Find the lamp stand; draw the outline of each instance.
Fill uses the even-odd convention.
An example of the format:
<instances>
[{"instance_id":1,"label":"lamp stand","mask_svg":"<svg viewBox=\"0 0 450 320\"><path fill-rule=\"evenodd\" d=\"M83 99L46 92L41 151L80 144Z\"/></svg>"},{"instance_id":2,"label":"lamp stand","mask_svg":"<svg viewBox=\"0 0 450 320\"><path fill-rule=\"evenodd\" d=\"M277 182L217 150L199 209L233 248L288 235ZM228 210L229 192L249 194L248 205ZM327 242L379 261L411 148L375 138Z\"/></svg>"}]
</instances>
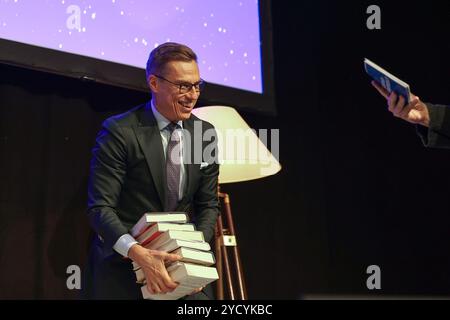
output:
<instances>
[{"instance_id":1,"label":"lamp stand","mask_svg":"<svg viewBox=\"0 0 450 320\"><path fill-rule=\"evenodd\" d=\"M220 300L228 299L233 300L247 300L247 294L244 280L244 276L235 234L234 225L231 210L229 194L220 192L220 187L218 187L218 196L221 203L222 210L218 218L215 230L215 239L216 265L219 276L219 279L217 283L217 298ZM225 285L229 296L225 297ZM234 278L238 278L235 286Z\"/></svg>"}]
</instances>

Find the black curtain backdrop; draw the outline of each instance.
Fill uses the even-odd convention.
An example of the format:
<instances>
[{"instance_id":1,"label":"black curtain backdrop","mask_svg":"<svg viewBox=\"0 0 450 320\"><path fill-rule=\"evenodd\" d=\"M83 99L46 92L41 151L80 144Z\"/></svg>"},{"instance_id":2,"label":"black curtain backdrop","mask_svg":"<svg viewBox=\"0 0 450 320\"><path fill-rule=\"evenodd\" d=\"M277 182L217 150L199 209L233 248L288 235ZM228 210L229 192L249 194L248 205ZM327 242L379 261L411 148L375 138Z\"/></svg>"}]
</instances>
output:
<instances>
[{"instance_id":1,"label":"black curtain backdrop","mask_svg":"<svg viewBox=\"0 0 450 320\"><path fill-rule=\"evenodd\" d=\"M280 1L273 1L275 76L278 117L271 117L248 113L241 114L253 128L280 128L281 173L266 179L222 186L222 190L230 194L249 295L253 299L301 299L310 294L333 294L450 295L450 150L425 149L415 134L415 127L393 117L387 110L385 101L372 89L361 62L366 56L411 84L412 91L426 101L449 104L449 19L445 1L428 1L417 4L405 1L351 2L318 0L300 2L294 6ZM147 94L1 65L0 76L0 298L74 299L78 297L78 291L66 289L67 265L84 265L91 233L85 216L86 200L86 184L91 148L102 121L108 116L122 112L147 100ZM371 4L380 5L382 15L382 29L371 31L366 28L366 8ZM374 293L366 288L366 268L373 264L380 266L382 289Z\"/></svg>"}]
</instances>

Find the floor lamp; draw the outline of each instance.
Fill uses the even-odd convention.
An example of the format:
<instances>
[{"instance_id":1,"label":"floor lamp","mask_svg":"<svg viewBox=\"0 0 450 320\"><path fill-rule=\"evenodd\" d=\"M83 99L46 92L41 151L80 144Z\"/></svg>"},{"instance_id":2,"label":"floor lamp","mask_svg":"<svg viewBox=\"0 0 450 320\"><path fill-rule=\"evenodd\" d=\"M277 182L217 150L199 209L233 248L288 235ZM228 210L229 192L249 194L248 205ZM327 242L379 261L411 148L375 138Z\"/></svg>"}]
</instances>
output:
<instances>
[{"instance_id":1,"label":"floor lamp","mask_svg":"<svg viewBox=\"0 0 450 320\"><path fill-rule=\"evenodd\" d=\"M243 268L240 257L231 206L229 194L222 192L220 186L227 183L234 183L257 179L275 174L281 170L281 166L277 160L234 108L225 106L208 106L192 110L196 116L213 124L217 132L220 167L218 195L221 203L221 213L217 222L215 240L216 266L219 276L216 295L219 300L227 299L234 300L247 300L247 294ZM278 139L272 140L270 145L278 151Z\"/></svg>"}]
</instances>

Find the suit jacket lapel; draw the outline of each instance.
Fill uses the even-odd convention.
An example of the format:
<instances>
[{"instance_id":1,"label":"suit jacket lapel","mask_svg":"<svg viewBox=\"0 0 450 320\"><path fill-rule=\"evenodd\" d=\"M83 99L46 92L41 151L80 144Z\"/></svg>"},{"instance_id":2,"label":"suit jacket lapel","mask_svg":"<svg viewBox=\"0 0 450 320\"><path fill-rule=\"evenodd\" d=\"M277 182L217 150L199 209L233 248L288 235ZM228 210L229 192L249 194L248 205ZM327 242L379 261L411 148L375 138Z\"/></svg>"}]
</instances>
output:
<instances>
[{"instance_id":1,"label":"suit jacket lapel","mask_svg":"<svg viewBox=\"0 0 450 320\"><path fill-rule=\"evenodd\" d=\"M182 199L180 202L180 207L184 206L188 196L192 193L192 189L194 178L196 166L194 162L194 156L193 152L195 151L194 146L194 130L193 121L191 117L190 119L183 121L183 126L186 131L190 134L190 141L187 141L191 144L189 146L185 145L185 148L190 148L190 152L188 153L188 157L187 161L190 161L185 165L186 171L186 186L184 194ZM187 150L184 151L187 152Z\"/></svg>"},{"instance_id":2,"label":"suit jacket lapel","mask_svg":"<svg viewBox=\"0 0 450 320\"><path fill-rule=\"evenodd\" d=\"M143 152L157 190L161 203L162 210L164 210L167 188L165 166L165 158L163 152L163 148L159 129L155 118L148 103L146 107L139 114L139 126L134 129L140 146Z\"/></svg>"}]
</instances>

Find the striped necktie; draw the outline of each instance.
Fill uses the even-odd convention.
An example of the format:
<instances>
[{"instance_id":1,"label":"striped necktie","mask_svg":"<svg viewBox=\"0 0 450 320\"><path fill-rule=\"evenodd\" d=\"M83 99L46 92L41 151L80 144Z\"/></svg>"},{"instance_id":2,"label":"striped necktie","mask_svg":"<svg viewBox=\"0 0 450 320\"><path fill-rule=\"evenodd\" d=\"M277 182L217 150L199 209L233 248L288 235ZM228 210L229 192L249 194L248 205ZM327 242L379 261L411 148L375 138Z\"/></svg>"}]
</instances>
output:
<instances>
[{"instance_id":1,"label":"striped necktie","mask_svg":"<svg viewBox=\"0 0 450 320\"><path fill-rule=\"evenodd\" d=\"M170 134L167 148L166 161L166 170L167 184L168 190L166 198L166 211L174 211L178 204L179 191L179 187L181 175L180 170L181 166L180 159L180 137L176 130L180 126L175 123L171 123L166 127Z\"/></svg>"}]
</instances>

